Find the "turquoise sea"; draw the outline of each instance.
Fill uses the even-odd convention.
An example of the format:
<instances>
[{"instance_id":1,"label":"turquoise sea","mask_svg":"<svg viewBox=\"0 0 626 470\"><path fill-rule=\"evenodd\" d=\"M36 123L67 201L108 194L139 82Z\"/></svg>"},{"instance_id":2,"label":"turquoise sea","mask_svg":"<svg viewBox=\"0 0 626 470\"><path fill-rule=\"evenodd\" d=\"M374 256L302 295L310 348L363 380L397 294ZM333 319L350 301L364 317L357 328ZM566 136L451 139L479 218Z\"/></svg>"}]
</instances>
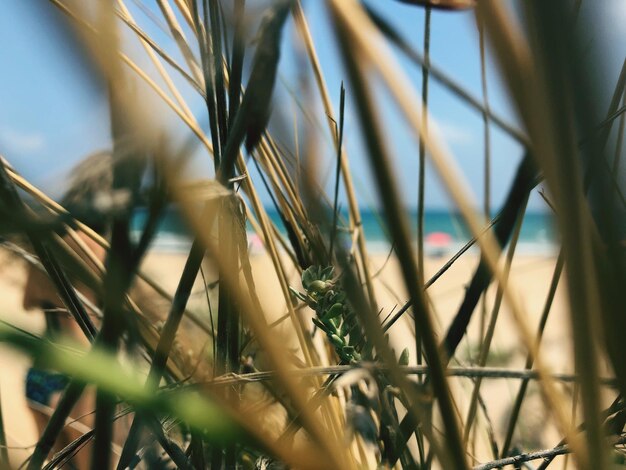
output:
<instances>
[{"instance_id":1,"label":"turquoise sea","mask_svg":"<svg viewBox=\"0 0 626 470\"><path fill-rule=\"evenodd\" d=\"M557 242L551 214L540 212L526 213L520 236L517 252L529 254L551 254L555 252ZM425 236L434 233L444 233L448 235L449 241L442 246L430 246L426 242L426 251L441 255L457 250L471 238L461 216L458 214L443 210L428 210L425 214ZM180 215L176 210L170 209L165 212L154 246L156 250L182 252L189 250L191 242L191 235ZM362 221L368 247L371 252L385 252L389 250L390 244L382 218L382 213L370 210L362 209ZM132 226L135 233L139 233L147 214L139 209L134 217ZM283 234L285 233L283 225L277 212L269 209L268 214ZM413 237L416 241L417 213L414 211L409 213ZM249 226L249 235L252 236L252 231Z\"/></svg>"}]
</instances>

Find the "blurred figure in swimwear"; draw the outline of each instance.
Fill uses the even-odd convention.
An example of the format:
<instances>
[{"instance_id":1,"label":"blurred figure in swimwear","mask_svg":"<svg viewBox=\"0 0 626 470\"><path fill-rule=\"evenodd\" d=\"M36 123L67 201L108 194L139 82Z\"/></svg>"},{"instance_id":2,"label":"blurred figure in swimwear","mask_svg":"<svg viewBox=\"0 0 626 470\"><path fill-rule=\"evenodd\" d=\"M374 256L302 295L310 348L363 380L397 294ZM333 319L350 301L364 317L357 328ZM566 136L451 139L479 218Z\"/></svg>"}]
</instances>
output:
<instances>
[{"instance_id":1,"label":"blurred figure in swimwear","mask_svg":"<svg viewBox=\"0 0 626 470\"><path fill-rule=\"evenodd\" d=\"M112 175L111 166L111 155L99 152L80 162L72 173L73 183L60 203L74 215L79 214L81 220L102 236L106 236L107 229L104 217L89 210L97 193L108 190L111 186ZM46 326L44 335L48 340L57 341L63 337L88 348L89 342L75 320L66 309L46 273L37 267L29 265L23 297L23 307L27 310L43 310ZM26 382L26 397L35 420L40 437L52 413L56 407L62 393L69 381L68 377L57 372L45 369L34 363L27 373ZM92 427L93 420L91 415L95 408L94 391L86 390L72 411L71 417L79 421L66 426L58 438L52 453L59 451ZM105 249L83 233L77 231L77 235L97 259L103 262L106 254ZM89 452L85 449L81 449L70 463L73 468L85 469L89 467ZM80 255L90 268L96 268L75 241L66 235L63 238L70 248ZM78 283L74 283L81 294L93 305L99 306L100 302L94 292Z\"/></svg>"}]
</instances>

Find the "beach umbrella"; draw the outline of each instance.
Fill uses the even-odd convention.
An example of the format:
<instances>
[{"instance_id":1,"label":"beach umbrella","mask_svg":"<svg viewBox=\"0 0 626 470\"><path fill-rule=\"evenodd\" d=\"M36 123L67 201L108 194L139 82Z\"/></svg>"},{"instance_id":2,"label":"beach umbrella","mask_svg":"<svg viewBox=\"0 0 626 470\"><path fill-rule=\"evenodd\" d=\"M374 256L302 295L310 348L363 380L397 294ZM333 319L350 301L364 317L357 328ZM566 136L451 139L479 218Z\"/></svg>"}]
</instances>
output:
<instances>
[{"instance_id":1,"label":"beach umbrella","mask_svg":"<svg viewBox=\"0 0 626 470\"><path fill-rule=\"evenodd\" d=\"M425 238L425 242L430 245L434 247L447 247L451 243L453 239L451 235L445 232L430 232Z\"/></svg>"},{"instance_id":2,"label":"beach umbrella","mask_svg":"<svg viewBox=\"0 0 626 470\"><path fill-rule=\"evenodd\" d=\"M431 232L424 239L427 249L432 256L443 256L446 252L453 239L451 235L445 232Z\"/></svg>"}]
</instances>

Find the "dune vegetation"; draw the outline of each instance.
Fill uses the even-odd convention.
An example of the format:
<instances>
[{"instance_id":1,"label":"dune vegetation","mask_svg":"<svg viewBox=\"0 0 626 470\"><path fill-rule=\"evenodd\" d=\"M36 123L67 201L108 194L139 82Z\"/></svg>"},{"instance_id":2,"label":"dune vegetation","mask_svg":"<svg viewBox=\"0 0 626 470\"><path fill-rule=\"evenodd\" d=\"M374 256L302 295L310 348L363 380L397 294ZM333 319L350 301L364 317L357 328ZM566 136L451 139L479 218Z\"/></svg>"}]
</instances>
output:
<instances>
[{"instance_id":1,"label":"dune vegetation","mask_svg":"<svg viewBox=\"0 0 626 470\"><path fill-rule=\"evenodd\" d=\"M82 338L53 339L2 320L0 341L69 378L35 446L27 450L28 460L9 458L10 403L0 396L0 467L35 469L79 465L77 456L87 455L90 468L476 468L609 468L624 462L626 369L626 323L625 201L620 180L626 77L626 63L619 77L600 76L601 59L589 53L580 33L595 27L577 14L581 1L505 2L497 0L402 0L426 11L423 43L405 37L364 1L325 0L325 6L334 35L327 39L342 61L344 83L327 83L302 0L156 0L152 20L164 27L165 43L131 15L127 0L95 1L51 0L87 66L108 95L113 148L92 156L72 174L72 204L54 200L20 174L8 153L0 161L0 237L2 249L45 275ZM484 188L470 188L445 143L429 128L428 83L436 82L483 118L486 143L491 129L505 134L525 149L504 202L494 217L471 203ZM487 46L499 69L503 85L518 116L517 124L489 109L487 83L477 97L440 69L429 53L430 15L456 14L455 9L474 15L480 38L483 75ZM558 236L559 250L541 291L529 293L510 272L529 195L540 184ZM376 187L370 188L390 243L389 262L398 268L393 283L385 286L369 251L343 133L347 118L360 134ZM425 162L434 167L472 238L457 252L434 258L427 255L424 225ZM158 273L145 269L144 261L159 233L160 220L173 208L181 215L193 239L173 285L165 288ZM274 126L277 71L287 46L300 59L301 81L287 84L307 120ZM556 367L541 343L561 277L562 314L556 327L567 340L562 367ZM419 158L417 236L412 235L399 178L404 158ZM431 293L446 286L446 273L465 260L467 267L458 303L444 320ZM380 99L391 100L415 144L397 157L389 144L390 130L380 111ZM70 442L58 444L74 406L93 393L93 421ZM509 407L503 424L489 419L500 398L484 390L497 380L509 384ZM176 132L161 124L147 95L177 118ZM211 178L189 178L188 163L200 157ZM539 412L535 435L521 439L522 420ZM129 36L144 50L141 64L123 50ZM493 338L505 334L518 349L495 350ZM534 439L548 427L556 438L537 448ZM145 215L138 234L131 221L139 208ZM191 108L185 97L193 92L204 106ZM408 67L421 71L422 83L414 84ZM528 296L544 307L530 315ZM331 147L316 144L320 132L330 139ZM489 176L489 144L482 164ZM351 100L355 115L346 114L346 100ZM396 299L380 293L383 287L393 290ZM328 89L342 90L336 103Z\"/></svg>"}]
</instances>

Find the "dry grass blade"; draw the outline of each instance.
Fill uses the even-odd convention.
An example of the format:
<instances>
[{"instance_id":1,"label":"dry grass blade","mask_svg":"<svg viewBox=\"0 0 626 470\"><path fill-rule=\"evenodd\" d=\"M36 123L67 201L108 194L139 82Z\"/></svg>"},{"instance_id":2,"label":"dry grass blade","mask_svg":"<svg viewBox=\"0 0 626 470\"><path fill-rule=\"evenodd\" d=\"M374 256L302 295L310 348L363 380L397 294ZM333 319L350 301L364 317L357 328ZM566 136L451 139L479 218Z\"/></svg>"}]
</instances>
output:
<instances>
[{"instance_id":1,"label":"dry grass blade","mask_svg":"<svg viewBox=\"0 0 626 470\"><path fill-rule=\"evenodd\" d=\"M204 250L199 240L194 240L172 302L171 308L169 312L150 365L150 370L146 384L146 388L155 388L159 383L163 375L172 346L190 296L192 288L204 257ZM128 465L130 458L134 456L137 447L142 424L142 416L136 416L133 421L128 434L118 466L120 469ZM207 214L214 215L215 211L206 210Z\"/></svg>"},{"instance_id":2,"label":"dry grass blade","mask_svg":"<svg viewBox=\"0 0 626 470\"><path fill-rule=\"evenodd\" d=\"M203 84L197 77L192 77L148 36L135 22L130 12L122 0L118 0L118 5L122 11L116 14L140 39L144 48L157 68L167 85L187 114L191 114L184 104L181 96L162 66L156 59L155 52L163 59L185 79L200 95L204 95Z\"/></svg>"},{"instance_id":3,"label":"dry grass blade","mask_svg":"<svg viewBox=\"0 0 626 470\"><path fill-rule=\"evenodd\" d=\"M278 276L281 290L284 296L289 296L289 289L287 271L284 265L276 245L274 233L270 229L270 223L269 218L261 203L259 197L254 189L254 186L245 181L244 184L251 199L255 212L259 218L259 221L266 244L265 245L268 250L275 270ZM291 302L287 302L288 314L296 331L300 345L303 351L308 351L307 342L304 336L300 319L298 318ZM247 172L245 161L240 157L238 166ZM305 353L310 359L310 354L306 352Z\"/></svg>"},{"instance_id":4,"label":"dry grass blade","mask_svg":"<svg viewBox=\"0 0 626 470\"><path fill-rule=\"evenodd\" d=\"M369 259L366 246L366 242L362 222L361 214L348 162L348 156L343 150L343 156L341 160L341 172L348 202L351 232L355 233L360 262L359 267L362 271L362 277L365 281L369 299L375 309L379 309L376 298L369 266ZM303 39L322 100L330 131L334 141L336 152L342 151L339 145L339 137L335 123L335 115L328 92L328 88L323 76L316 51L307 22L301 7L300 0L297 0L293 10L296 25Z\"/></svg>"},{"instance_id":5,"label":"dry grass blade","mask_svg":"<svg viewBox=\"0 0 626 470\"><path fill-rule=\"evenodd\" d=\"M502 7L492 2L488 5L481 5L478 10L487 26L506 74L517 75L519 81L510 81L511 90L534 143L536 156L555 195L558 221L563 235L571 303L571 319L573 328L576 363L582 375L581 387L585 417L590 420L587 434L587 449L577 449L576 455L582 468L591 468L589 464L603 468L606 453L601 440L602 432L597 417L599 394L597 387L597 353L593 339L598 333L598 323L590 313L598 311L600 306L595 285L595 268L589 251L579 249L590 244L590 216L583 200L581 171L578 162L571 157L577 154L575 133L571 120L560 119L564 112L573 112L569 95L574 90L570 87L560 88L559 81L570 73L568 61L574 55L569 52L573 45L567 41L572 39L567 22L556 30L547 27L547 21L563 16L565 12L555 5L538 11L529 12L538 44L537 65L533 61L523 40L512 35L513 29Z\"/></svg>"},{"instance_id":6,"label":"dry grass blade","mask_svg":"<svg viewBox=\"0 0 626 470\"><path fill-rule=\"evenodd\" d=\"M197 38L199 35L198 31L196 28L196 24L193 18L192 11L189 0L174 0L174 4L175 3L179 11L185 20L187 24L192 30Z\"/></svg>"},{"instance_id":7,"label":"dry grass blade","mask_svg":"<svg viewBox=\"0 0 626 470\"><path fill-rule=\"evenodd\" d=\"M424 285L424 289L428 289L458 260L477 242L478 237L473 237L438 270ZM398 319L408 311L411 306L411 301L409 300L385 322L384 327L385 331L392 327L396 323ZM479 236L481 236L489 230L500 220L501 212L483 229Z\"/></svg>"},{"instance_id":8,"label":"dry grass blade","mask_svg":"<svg viewBox=\"0 0 626 470\"><path fill-rule=\"evenodd\" d=\"M513 465L518 466L526 462L540 459L544 460L552 459L557 456L567 454L572 452L570 446L566 445L562 445L555 448L521 454L497 460L473 467L473 470L489 470L503 467L509 465ZM626 442L626 437L622 437L615 440L613 444L617 446Z\"/></svg>"},{"instance_id":9,"label":"dry grass blade","mask_svg":"<svg viewBox=\"0 0 626 470\"><path fill-rule=\"evenodd\" d=\"M74 288L69 281L68 277L51 252L49 247L46 243L46 239L26 228L25 232L29 238L30 242L54 284L64 304L75 319L86 337L91 341L95 336L95 328L85 308L79 299ZM23 203L9 176L4 163L4 159L0 157L0 207L3 212L8 211L16 215L27 214L26 207Z\"/></svg>"},{"instance_id":10,"label":"dry grass blade","mask_svg":"<svg viewBox=\"0 0 626 470\"><path fill-rule=\"evenodd\" d=\"M504 118L486 106L484 102L474 96L440 68L430 59L427 64L424 56L415 51L409 42L400 35L400 33L380 15L370 8L366 7L366 11L374 23L384 36L401 51L405 54L410 61L423 68L427 68L432 79L438 82L466 104L482 114L487 116L489 120L499 128L525 147L529 147L529 139L523 132L516 128Z\"/></svg>"},{"instance_id":11,"label":"dry grass blade","mask_svg":"<svg viewBox=\"0 0 626 470\"><path fill-rule=\"evenodd\" d=\"M171 99L153 79L140 67L125 54L121 52L117 52L122 61L154 90L157 94L181 119L192 131L198 138L206 148L209 153L213 153L213 147L200 127L193 116L186 114L184 110L174 103ZM100 34L98 30L70 9L59 0L48 0L74 21L76 25L80 27L82 32L93 40Z\"/></svg>"},{"instance_id":12,"label":"dry grass blade","mask_svg":"<svg viewBox=\"0 0 626 470\"><path fill-rule=\"evenodd\" d=\"M542 313L539 324L537 337L541 339L549 316L556 291L562 273L564 260L562 251L558 256L551 282ZM513 436L521 408L529 382L525 379L521 384L512 408L508 424L501 450L501 456L505 457L510 449ZM525 365L525 370L531 370L533 362L532 357L528 356Z\"/></svg>"},{"instance_id":13,"label":"dry grass blade","mask_svg":"<svg viewBox=\"0 0 626 470\"><path fill-rule=\"evenodd\" d=\"M388 225L401 266L407 291L413 301L414 315L421 334L425 358L431 368L434 393L438 399L447 437L447 457L456 468L463 468L467 466L459 429L449 389L444 376L444 367L435 338L432 321L424 293L420 287L420 278L410 244L406 220L402 217L400 199L394 184L387 154L383 145L380 129L372 111L372 101L367 89L363 71L349 50L354 51L354 39L341 16L342 12L337 2L332 2L331 6L335 15L336 26L343 50L343 59L347 66L357 104L361 125L370 153L370 162L375 171L380 194L388 219ZM384 349L379 352L389 365L395 362L395 357L384 357ZM371 325L371 333L376 334L376 329L380 329L380 338L382 338L382 328L378 325ZM385 341L374 341L378 350ZM441 460L446 457L440 455Z\"/></svg>"},{"instance_id":14,"label":"dry grass blade","mask_svg":"<svg viewBox=\"0 0 626 470\"><path fill-rule=\"evenodd\" d=\"M12 180L17 186L25 191L42 203L45 207L49 209L51 214L62 216L70 216L66 209L45 194L40 190L11 169L6 170ZM91 228L78 220L74 219L70 222L77 227L80 231L100 246L108 250L110 246L109 242ZM169 302L172 302L172 296L148 274L139 269L137 276L149 286L155 293ZM98 267L101 272L104 272L104 267L89 247L85 246L83 241L79 238L75 236L75 231L68 227L68 232L76 244L81 247L83 253L93 265ZM193 312L189 310L185 310L185 315L198 327L208 334L212 334L205 321L200 318ZM99 285L94 284L93 287L99 290ZM133 298L129 298L129 301L134 304Z\"/></svg>"},{"instance_id":15,"label":"dry grass blade","mask_svg":"<svg viewBox=\"0 0 626 470\"><path fill-rule=\"evenodd\" d=\"M85 178L88 161L70 177L61 205L2 160L0 166L0 255L27 271L6 270L18 281L24 273L23 311L42 307L47 318L44 333L33 333L8 311L0 322L0 342L32 358L32 370L67 379L65 392L52 391L52 406L32 402L33 372L26 372L27 395L33 413L46 410L27 468L51 468L63 466L152 468L163 458L179 468L434 468L485 469L527 465L539 458L544 469L559 455L573 453L564 466L606 469L625 443L626 344L621 340L626 326L626 226L620 222L626 212L621 174L626 108L626 60L618 78L600 72L605 53L580 42L599 30L581 1L521 2L522 29L504 4L495 0L385 0L381 6L355 0L334 0L303 6L300 1L142 0L87 3L67 0L48 0L68 21L54 23L77 52L74 58L109 102L112 151L94 152L98 165L109 159L114 182ZM482 148L459 143L439 105L451 99L467 107L467 126L482 135ZM0 408L0 468L8 468L13 455L12 401L3 384ZM480 165L468 171L441 142L433 115L440 115L451 144ZM542 180L549 190L556 231L529 197ZM507 188L495 148L524 154ZM418 48L402 34L411 24L406 12L424 16L424 35ZM471 14L476 22L454 31L450 43L439 43L440 28ZM539 424L525 417L521 406L534 406L534 387L545 412ZM452 203L445 222L433 196L444 189ZM476 73L457 79L442 70L469 62ZM550 354L561 344L573 346L573 360ZM504 80L491 80L490 59L495 59ZM545 301L535 293L552 274ZM551 449L542 450L555 431L562 440ZM504 388L517 385L508 410ZM80 425L65 427L73 407ZM556 291L563 270L568 291ZM478 44L454 42L467 33ZM431 164L439 179L431 183L427 169ZM510 348L494 348L504 336ZM472 341L479 328L478 356ZM117 418L128 413L129 429ZM166 276L144 274L167 268ZM476 9L451 15L443 10ZM390 143L403 145L396 157ZM495 204L501 211L490 221Z\"/></svg>"},{"instance_id":16,"label":"dry grass blade","mask_svg":"<svg viewBox=\"0 0 626 470\"><path fill-rule=\"evenodd\" d=\"M327 465L345 467L348 463L339 450L336 442L332 442L322 428L319 419L310 412L304 399L305 395L299 386L293 380L286 363L282 360L286 355L280 346L273 340L263 313L255 308L247 294L240 296L239 305L243 316L249 323L259 343L268 355L270 361L276 368L280 383L288 393L301 415L305 428L320 448L324 450L323 457L317 464L321 469ZM194 212L188 210L184 213L189 219L196 232L201 238L212 258L218 265L224 277L220 280L228 286L234 286L238 284L237 273L233 272L232 265L232 260L225 260L202 221ZM189 207L189 202L185 198L185 194L175 194L181 202L183 208Z\"/></svg>"},{"instance_id":17,"label":"dry grass blade","mask_svg":"<svg viewBox=\"0 0 626 470\"><path fill-rule=\"evenodd\" d=\"M425 201L426 151L424 142L420 139L419 148L419 161L418 184L417 209L417 265L420 278L420 285L424 284L425 279L424 258ZM425 10L424 25L424 60L426 66L422 68L422 101L424 105L422 116L425 126L427 126L427 117L429 85L430 46L431 26L431 9L429 5ZM422 363L422 350L420 332L416 322L415 327L415 347L418 365Z\"/></svg>"},{"instance_id":18,"label":"dry grass blade","mask_svg":"<svg viewBox=\"0 0 626 470\"><path fill-rule=\"evenodd\" d=\"M183 31L174 13L169 4L168 0L157 0L158 5L182 54L195 79L202 88L203 93L204 91L204 80L201 69L191 49Z\"/></svg>"},{"instance_id":19,"label":"dry grass blade","mask_svg":"<svg viewBox=\"0 0 626 470\"><path fill-rule=\"evenodd\" d=\"M500 379L540 380L538 372L528 368L523 370L492 367L464 367L448 366L445 371L448 377L461 377L473 379L479 378L491 380ZM271 380L277 375L274 371L264 371L238 375L226 374L209 382L196 385L190 385L189 387L205 386L209 387L216 386L217 387ZM341 374L355 368L350 365L336 365L334 366L321 366L294 370L292 373L294 377L303 377ZM408 375L428 376L430 370L429 366L402 366L398 369ZM566 383L572 383L579 379L575 374L554 373L550 376L555 380ZM615 378L603 377L598 382L607 387L616 388L617 383ZM376 364L368 364L367 367L373 370L388 370L388 366Z\"/></svg>"},{"instance_id":20,"label":"dry grass blade","mask_svg":"<svg viewBox=\"0 0 626 470\"><path fill-rule=\"evenodd\" d=\"M391 55L371 46L372 38L377 38L377 33L365 14L357 6L347 7L347 3L336 3L334 5L358 42L359 48L376 67L388 86L396 102L418 136L424 139L433 161L445 185L467 223L472 234L476 236L481 232L481 225L470 204L469 192L463 178L456 169L447 153L423 128L419 114L414 105L420 101L396 65L391 60ZM510 282L505 290L505 297L511 308L520 336L535 358L536 367L545 379L540 383L560 429L567 434L572 447L584 452L583 448L579 444L579 437L571 434L571 427L558 392L551 380L542 359L538 354L536 341L527 323L526 316L515 293L519 290ZM498 263L500 252L492 235L487 232L479 241L485 260L498 282L503 286L502 273Z\"/></svg>"},{"instance_id":21,"label":"dry grass blade","mask_svg":"<svg viewBox=\"0 0 626 470\"><path fill-rule=\"evenodd\" d=\"M483 367L486 365L496 327L503 295L503 290L499 285L497 292L486 333L483 336L478 361L478 366ZM511 242L509 246L506 258L504 272L505 281L508 282L511 268L521 230L527 204L527 197L523 204L524 208L519 214L515 223L515 227ZM463 438L466 443L469 444L469 436L473 425L477 407L480 396L481 379L477 379L475 383L470 401L470 405L466 420Z\"/></svg>"}]
</instances>

